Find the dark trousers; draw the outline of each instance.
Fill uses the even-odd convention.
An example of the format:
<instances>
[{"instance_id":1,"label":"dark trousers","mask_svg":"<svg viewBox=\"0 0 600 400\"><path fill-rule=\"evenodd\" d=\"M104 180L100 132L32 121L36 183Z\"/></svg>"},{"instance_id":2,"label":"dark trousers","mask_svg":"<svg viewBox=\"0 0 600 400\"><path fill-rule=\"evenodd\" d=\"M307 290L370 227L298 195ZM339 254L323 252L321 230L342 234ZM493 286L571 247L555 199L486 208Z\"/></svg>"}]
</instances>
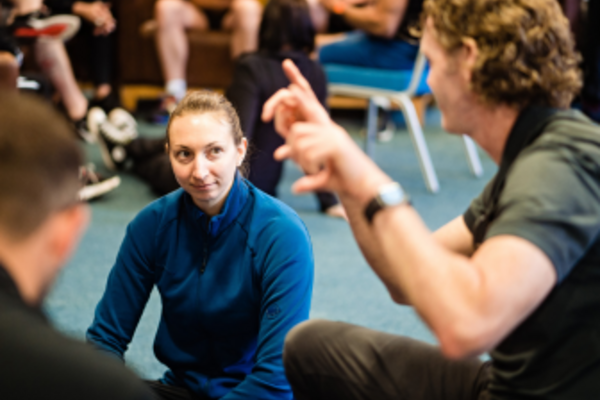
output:
<instances>
[{"instance_id":1,"label":"dark trousers","mask_svg":"<svg viewBox=\"0 0 600 400\"><path fill-rule=\"evenodd\" d=\"M159 400L204 400L204 398L198 396L193 393L185 388L178 387L164 384L159 381L145 381L151 388Z\"/></svg>"},{"instance_id":2,"label":"dark trousers","mask_svg":"<svg viewBox=\"0 0 600 400\"><path fill-rule=\"evenodd\" d=\"M582 97L584 101L591 103L595 106L600 106L600 3L596 0L590 0L588 4L587 20L585 25L585 36L582 50L584 62L583 61L584 84L582 91Z\"/></svg>"},{"instance_id":3,"label":"dark trousers","mask_svg":"<svg viewBox=\"0 0 600 400\"><path fill-rule=\"evenodd\" d=\"M148 183L154 192L161 196L179 188L179 185L173 174L168 155L165 150L165 139L138 138L133 141L126 147L127 155L133 162L133 172L143 180Z\"/></svg>"},{"instance_id":4,"label":"dark trousers","mask_svg":"<svg viewBox=\"0 0 600 400\"><path fill-rule=\"evenodd\" d=\"M283 168L283 163L274 159L273 154L277 148L285 142L274 132L267 132L266 130L262 136L252 139L248 156L248 180L259 189L273 197L277 197L276 189L281 179ZM319 208L322 213L329 208L339 203L337 198L333 193L327 192L315 192L319 204Z\"/></svg>"},{"instance_id":5,"label":"dark trousers","mask_svg":"<svg viewBox=\"0 0 600 400\"><path fill-rule=\"evenodd\" d=\"M488 398L486 387L489 381L489 365L476 359L459 361L448 360L441 353L438 348L406 337L384 333L345 323L319 320L313 320L301 324L291 330L286 338L284 350L284 364L288 380L292 387L295 399L300 400L359 400L375 399L382 400L443 400L483 400Z\"/></svg>"}]
</instances>

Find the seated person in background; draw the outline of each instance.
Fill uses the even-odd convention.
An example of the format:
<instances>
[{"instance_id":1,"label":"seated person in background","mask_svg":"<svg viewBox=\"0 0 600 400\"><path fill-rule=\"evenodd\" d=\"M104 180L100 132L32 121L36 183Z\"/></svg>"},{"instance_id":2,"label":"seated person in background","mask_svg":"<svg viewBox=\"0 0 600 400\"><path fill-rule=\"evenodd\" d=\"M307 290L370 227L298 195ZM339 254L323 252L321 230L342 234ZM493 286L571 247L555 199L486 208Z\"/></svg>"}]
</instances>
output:
<instances>
[{"instance_id":1,"label":"seated person in background","mask_svg":"<svg viewBox=\"0 0 600 400\"><path fill-rule=\"evenodd\" d=\"M97 352L85 344L63 336L51 327L42 312L41 305L57 275L75 248L90 216L86 206L78 202L79 179L78 173L82 155L66 121L39 100L27 96L2 92L0 96L0 201L0 395L3 400L36 400L43 399L80 400L150 400L155 398L150 389L130 371L115 359Z\"/></svg>"},{"instance_id":2,"label":"seated person in background","mask_svg":"<svg viewBox=\"0 0 600 400\"><path fill-rule=\"evenodd\" d=\"M439 346L339 322L309 321L292 330L287 337L283 360L296 399L424 399L565 400L598 398L600 387L600 128L579 112L566 109L581 85L578 61L568 24L556 0L425 0L422 48L431 65L428 81L442 114L442 126L446 131L471 136L499 166L498 173L464 213L433 233L428 230L399 184L392 181L328 115L290 61L285 66L294 85L276 94L265 106L265 119L276 113L276 125L287 141L276 157L292 156L309 175L295 184L296 191L336 190L347 211L353 231L361 250L396 302L411 305L438 338ZM483 362L476 356L489 352L490 360Z\"/></svg>"},{"instance_id":3,"label":"seated person in background","mask_svg":"<svg viewBox=\"0 0 600 400\"><path fill-rule=\"evenodd\" d=\"M321 0L320 3L312 2L313 6L322 6L327 10L342 16L347 23L360 31L350 33L342 40L322 46L319 51L319 59L323 65L331 63L364 67L394 70L409 70L413 68L418 51L418 40L409 31L410 26L417 23L422 9L423 0L375 0L365 5L360 4L356 5L344 0Z\"/></svg>"},{"instance_id":4,"label":"seated person in background","mask_svg":"<svg viewBox=\"0 0 600 400\"><path fill-rule=\"evenodd\" d=\"M238 118L231 104L221 95L205 91L189 93L175 109L167 127L167 146L174 173L182 188L150 204L131 222L108 280L106 290L96 310L94 321L87 333L88 341L122 359L152 290L156 286L161 297L163 310L154 345L155 356L169 368L162 379L150 384L163 399L291 399L291 391L285 376L282 361L283 339L292 327L308 318L313 280L313 258L309 235L300 218L287 206L257 189L243 178L238 171L246 154L247 142L241 131Z\"/></svg>"},{"instance_id":5,"label":"seated person in background","mask_svg":"<svg viewBox=\"0 0 600 400\"><path fill-rule=\"evenodd\" d=\"M86 0L82 1L64 0L45 0L44 4L50 9L53 14L73 14L81 17L82 23L79 35L83 35L90 49L90 55L88 63L95 88L93 96L90 103L90 107L99 106L108 112L115 108L120 107L119 94L112 88L113 74L113 63L115 50L114 45L114 33L116 25L115 19L110 9L111 5L103 1Z\"/></svg>"},{"instance_id":6,"label":"seated person in background","mask_svg":"<svg viewBox=\"0 0 600 400\"><path fill-rule=\"evenodd\" d=\"M309 59L309 55L314 49L314 31L306 0L270 0L264 11L259 32L259 51L242 55L236 62L232 85L227 89L226 96L238 111L242 128L250 146L248 179L258 188L272 196L276 196L276 188L280 180L284 163L275 160L272 155L275 150L285 142L276 132L273 123L265 123L259 118L264 102L278 90L287 86L289 82L282 69L281 62L287 58L292 59L306 77L314 90L320 102L325 106L327 95L327 84L325 75L319 64ZM327 192L316 192L321 212L340 217L345 216L343 209L334 194Z\"/></svg>"},{"instance_id":7,"label":"seated person in background","mask_svg":"<svg viewBox=\"0 0 600 400\"><path fill-rule=\"evenodd\" d=\"M158 26L156 37L157 47L161 63L167 94L173 97L174 102L178 102L185 96L187 88L186 75L186 68L189 50L185 29L222 30L232 31L231 52L232 59L243 53L256 50L257 46L259 26L262 6L257 0L157 0L155 7L155 16ZM164 106L169 109L169 104Z\"/></svg>"}]
</instances>

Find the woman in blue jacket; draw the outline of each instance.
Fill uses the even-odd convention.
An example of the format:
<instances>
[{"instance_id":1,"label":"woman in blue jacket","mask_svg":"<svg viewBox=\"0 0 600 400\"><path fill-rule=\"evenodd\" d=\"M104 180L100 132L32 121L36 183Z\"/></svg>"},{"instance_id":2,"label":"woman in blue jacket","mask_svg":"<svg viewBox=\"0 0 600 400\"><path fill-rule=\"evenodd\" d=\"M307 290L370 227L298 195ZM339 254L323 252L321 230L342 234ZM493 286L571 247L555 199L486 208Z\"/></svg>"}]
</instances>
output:
<instances>
[{"instance_id":1,"label":"woman in blue jacket","mask_svg":"<svg viewBox=\"0 0 600 400\"><path fill-rule=\"evenodd\" d=\"M258 190L238 173L246 153L247 143L241 131L238 117L230 103L221 95L208 92L194 92L185 97L173 113L167 127L167 148L174 174L182 188L145 207L129 225L114 266L109 276L105 293L97 307L94 321L87 333L87 339L97 346L122 358L130 342L152 289L156 285L161 297L163 310L154 345L155 356L169 368L160 381L149 382L162 399L291 399L292 395L282 367L282 351L285 334L295 325L308 318L313 280L313 259L309 235L300 218L286 205Z\"/></svg>"}]
</instances>

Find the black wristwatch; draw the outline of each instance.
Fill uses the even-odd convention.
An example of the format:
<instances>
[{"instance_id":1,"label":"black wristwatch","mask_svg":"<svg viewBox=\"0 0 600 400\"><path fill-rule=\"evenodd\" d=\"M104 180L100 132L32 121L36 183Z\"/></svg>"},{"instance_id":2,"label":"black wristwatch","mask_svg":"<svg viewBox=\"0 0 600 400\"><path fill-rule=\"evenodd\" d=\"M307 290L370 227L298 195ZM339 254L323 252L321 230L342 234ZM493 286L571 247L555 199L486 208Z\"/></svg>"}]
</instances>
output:
<instances>
[{"instance_id":1,"label":"black wristwatch","mask_svg":"<svg viewBox=\"0 0 600 400\"><path fill-rule=\"evenodd\" d=\"M369 224L371 224L376 213L384 208L404 204L410 204L409 197L402 188L398 182L394 182L383 185L379 188L378 193L368 204L365 209L364 214Z\"/></svg>"}]
</instances>

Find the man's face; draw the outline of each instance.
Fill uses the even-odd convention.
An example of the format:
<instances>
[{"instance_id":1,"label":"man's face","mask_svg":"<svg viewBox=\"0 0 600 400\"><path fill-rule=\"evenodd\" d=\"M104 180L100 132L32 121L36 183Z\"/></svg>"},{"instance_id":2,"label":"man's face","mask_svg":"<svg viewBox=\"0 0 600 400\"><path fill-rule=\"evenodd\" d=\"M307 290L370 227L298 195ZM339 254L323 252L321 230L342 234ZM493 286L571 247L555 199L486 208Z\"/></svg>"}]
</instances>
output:
<instances>
[{"instance_id":1,"label":"man's face","mask_svg":"<svg viewBox=\"0 0 600 400\"><path fill-rule=\"evenodd\" d=\"M466 53L461 48L449 54L439 43L432 20L429 18L426 23L421 42L421 50L429 61L430 69L427 81L432 90L442 115L442 126L446 131L459 134L468 133L470 116L476 103L476 97L470 89L470 83L471 75L470 71L466 66Z\"/></svg>"}]
</instances>

